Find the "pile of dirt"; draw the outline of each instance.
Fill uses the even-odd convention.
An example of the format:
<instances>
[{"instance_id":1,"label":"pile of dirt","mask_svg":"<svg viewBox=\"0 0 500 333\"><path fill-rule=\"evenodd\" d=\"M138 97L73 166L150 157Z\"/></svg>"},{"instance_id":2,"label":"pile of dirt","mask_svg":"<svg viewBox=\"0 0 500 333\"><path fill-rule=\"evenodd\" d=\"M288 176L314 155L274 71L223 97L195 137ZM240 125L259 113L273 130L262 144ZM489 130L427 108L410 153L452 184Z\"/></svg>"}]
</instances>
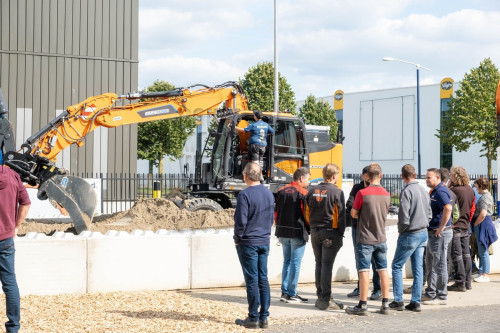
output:
<instances>
[{"instance_id":1,"label":"pile of dirt","mask_svg":"<svg viewBox=\"0 0 500 333\"><path fill-rule=\"evenodd\" d=\"M215 212L211 211L201 211L191 212L187 210L178 208L175 203L166 199L161 198L157 199L139 199L130 210L110 215L102 215L94 218L90 231L100 232L104 234L109 230L113 230L130 232L134 230L147 230L156 231L160 229L170 230L220 228L228 228L234 226L234 209L227 209ZM29 232L37 232L52 235L55 231L71 232L76 234L75 230L71 223L61 223L56 221L44 220L27 220L18 231L18 235L22 236Z\"/></svg>"}]
</instances>

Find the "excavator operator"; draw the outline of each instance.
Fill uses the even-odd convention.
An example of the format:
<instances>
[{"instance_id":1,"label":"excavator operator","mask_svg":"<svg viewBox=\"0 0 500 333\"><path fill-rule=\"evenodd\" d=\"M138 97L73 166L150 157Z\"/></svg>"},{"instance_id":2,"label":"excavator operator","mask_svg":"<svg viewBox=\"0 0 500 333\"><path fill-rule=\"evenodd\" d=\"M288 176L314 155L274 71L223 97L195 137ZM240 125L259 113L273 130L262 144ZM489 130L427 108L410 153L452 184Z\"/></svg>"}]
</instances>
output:
<instances>
[{"instance_id":1,"label":"excavator operator","mask_svg":"<svg viewBox=\"0 0 500 333\"><path fill-rule=\"evenodd\" d=\"M263 168L262 162L262 158L265 153L266 148L267 144L267 132L274 134L274 129L267 123L262 120L264 114L260 111L254 111L254 116L255 122L251 124L244 128L238 127L234 128L239 132L250 132L250 137L248 149L248 160L251 162L258 162Z\"/></svg>"}]
</instances>

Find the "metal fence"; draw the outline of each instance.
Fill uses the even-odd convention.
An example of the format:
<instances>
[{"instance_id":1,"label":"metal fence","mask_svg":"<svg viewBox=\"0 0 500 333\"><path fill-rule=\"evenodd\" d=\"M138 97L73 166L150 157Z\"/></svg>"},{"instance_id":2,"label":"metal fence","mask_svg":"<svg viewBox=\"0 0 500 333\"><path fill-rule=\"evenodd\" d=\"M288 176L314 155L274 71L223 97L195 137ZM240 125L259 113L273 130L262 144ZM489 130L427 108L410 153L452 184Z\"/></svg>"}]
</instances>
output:
<instances>
[{"instance_id":1,"label":"metal fence","mask_svg":"<svg viewBox=\"0 0 500 333\"><path fill-rule=\"evenodd\" d=\"M143 198L153 198L155 183L159 186L158 190L162 197L166 197L174 191L178 190L182 192L187 190L191 180L195 176L191 174L187 176L183 174L139 174L117 173L105 174L102 173L98 174L71 174L74 176L85 178L101 179L101 212L104 214L110 214L130 209L137 200Z\"/></svg>"},{"instance_id":2,"label":"metal fence","mask_svg":"<svg viewBox=\"0 0 500 333\"><path fill-rule=\"evenodd\" d=\"M101 189L101 201L102 199L101 212L104 214L109 214L125 210L130 209L137 200L141 198L154 198L154 184L157 183L162 197L167 197L174 191L179 191L183 192L187 190L190 183L194 177L193 173L188 176L181 174L117 174L101 174L72 174L75 176L86 178L93 178L102 180ZM391 204L399 206L399 196L404 184L400 175L386 175L384 174L380 184L390 193L391 199ZM496 185L497 179L496 175L490 179L490 190L496 203ZM343 179L353 179L354 184L361 182L361 174L344 174ZM484 175L476 175L470 175L471 182L476 179ZM345 193L346 199L349 194Z\"/></svg>"}]
</instances>

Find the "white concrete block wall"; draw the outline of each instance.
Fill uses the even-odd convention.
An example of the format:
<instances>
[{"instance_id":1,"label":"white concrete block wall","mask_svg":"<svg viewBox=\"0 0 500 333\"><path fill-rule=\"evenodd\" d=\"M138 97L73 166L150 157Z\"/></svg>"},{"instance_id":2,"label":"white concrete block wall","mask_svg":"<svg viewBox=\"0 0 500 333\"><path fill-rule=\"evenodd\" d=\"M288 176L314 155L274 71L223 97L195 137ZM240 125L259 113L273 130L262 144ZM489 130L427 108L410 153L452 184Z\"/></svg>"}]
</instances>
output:
<instances>
[{"instance_id":1,"label":"white concrete block wall","mask_svg":"<svg viewBox=\"0 0 500 333\"><path fill-rule=\"evenodd\" d=\"M39 234L31 233L30 237L17 237L15 240L16 254L15 261L17 279L21 294L26 295L30 294L43 295L74 293L85 293L87 290L87 255L86 240L82 238L77 237L72 234L59 234L59 237L48 237L44 234Z\"/></svg>"},{"instance_id":2,"label":"white concrete block wall","mask_svg":"<svg viewBox=\"0 0 500 333\"><path fill-rule=\"evenodd\" d=\"M160 230L155 233L140 231L129 233L113 231L105 235L93 232L85 232L78 236L60 232L50 237L43 234L29 233L24 237L16 237L16 271L20 289L22 295L35 294L39 295L73 293L148 290L164 290L219 287L231 287L244 285L243 275L234 246L232 229L225 230L185 231L180 232ZM347 227L342 246L334 263L333 280L338 281L357 280L351 233L351 229ZM277 246L277 238L272 236L268 264L269 279L272 284L280 284L283 259L281 246ZM306 246L299 279L299 283L314 283L315 261L310 241ZM395 252L398 235L396 225L386 228L388 251L388 274L392 275L390 266ZM495 254L490 257L491 265L491 273L500 273L500 240L493 244ZM403 272L403 277L411 277L411 266L408 261ZM500 222L496 221L494 226L500 236Z\"/></svg>"},{"instance_id":3,"label":"white concrete block wall","mask_svg":"<svg viewBox=\"0 0 500 333\"><path fill-rule=\"evenodd\" d=\"M186 289L190 288L190 271L191 263L190 242L191 232L173 232L167 235L135 236L115 232L103 237L91 237L87 238L88 246L88 292L128 291L141 290L159 290Z\"/></svg>"},{"instance_id":4,"label":"white concrete block wall","mask_svg":"<svg viewBox=\"0 0 500 333\"><path fill-rule=\"evenodd\" d=\"M204 232L200 231L193 233L191 241L191 270L192 274L191 279L191 288L198 288L240 286L244 285L244 280L242 271L237 254L233 238L233 229L223 229L221 230Z\"/></svg>"}]
</instances>

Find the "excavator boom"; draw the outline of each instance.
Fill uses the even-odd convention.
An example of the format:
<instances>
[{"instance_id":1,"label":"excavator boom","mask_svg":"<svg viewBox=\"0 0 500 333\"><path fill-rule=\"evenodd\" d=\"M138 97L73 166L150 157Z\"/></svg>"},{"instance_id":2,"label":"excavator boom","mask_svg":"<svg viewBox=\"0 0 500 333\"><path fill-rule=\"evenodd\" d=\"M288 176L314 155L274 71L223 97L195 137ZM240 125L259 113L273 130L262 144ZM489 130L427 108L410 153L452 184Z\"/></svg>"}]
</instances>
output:
<instances>
[{"instance_id":1,"label":"excavator boom","mask_svg":"<svg viewBox=\"0 0 500 333\"><path fill-rule=\"evenodd\" d=\"M235 82L227 82L213 87L199 85L162 92L149 92L131 93L119 96L113 93L107 93L97 96L90 97L80 103L69 107L36 133L27 139L19 151L15 151L13 145L4 144L4 163L19 174L23 182L39 187L38 195L39 199L49 199L65 209L72 219L78 233L89 228L97 204L96 195L92 187L82 179L67 175L67 171L57 168L54 164L60 152L72 144L82 146L86 136L98 127L114 128L119 126L165 119L193 116L214 115L223 102L227 108L235 110L248 110L248 103L240 85ZM12 137L10 125L6 119L0 119L0 137ZM117 100L139 100L141 101L121 106L114 105ZM5 104L0 94L0 112L4 112Z\"/></svg>"}]
</instances>

